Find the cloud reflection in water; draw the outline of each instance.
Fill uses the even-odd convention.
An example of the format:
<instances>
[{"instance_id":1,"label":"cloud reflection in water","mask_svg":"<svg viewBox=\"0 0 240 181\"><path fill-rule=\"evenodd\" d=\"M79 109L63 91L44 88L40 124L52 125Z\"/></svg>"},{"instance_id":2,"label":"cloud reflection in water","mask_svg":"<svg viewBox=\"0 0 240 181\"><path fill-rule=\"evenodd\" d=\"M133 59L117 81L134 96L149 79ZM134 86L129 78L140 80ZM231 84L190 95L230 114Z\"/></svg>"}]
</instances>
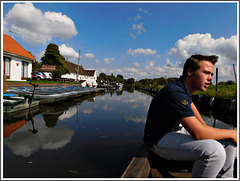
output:
<instances>
[{"instance_id":1,"label":"cloud reflection in water","mask_svg":"<svg viewBox=\"0 0 240 181\"><path fill-rule=\"evenodd\" d=\"M75 131L70 129L66 126L62 126L60 127L48 128L44 128L38 129L38 134L33 134L29 131L17 132L11 137L7 137L9 138L5 139L5 143L11 150L15 155L21 155L25 157L29 157L32 153L37 151L41 148L45 150L56 150L60 148L62 148L66 145L71 142L72 137Z\"/></svg>"}]
</instances>

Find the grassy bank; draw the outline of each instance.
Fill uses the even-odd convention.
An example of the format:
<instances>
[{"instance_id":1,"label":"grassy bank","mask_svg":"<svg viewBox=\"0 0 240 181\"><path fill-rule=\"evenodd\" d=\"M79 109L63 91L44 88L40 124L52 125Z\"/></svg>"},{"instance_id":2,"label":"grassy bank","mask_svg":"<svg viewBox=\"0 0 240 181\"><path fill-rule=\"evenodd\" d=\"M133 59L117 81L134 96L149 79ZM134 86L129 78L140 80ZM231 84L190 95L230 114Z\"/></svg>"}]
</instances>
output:
<instances>
[{"instance_id":1,"label":"grassy bank","mask_svg":"<svg viewBox=\"0 0 240 181\"><path fill-rule=\"evenodd\" d=\"M199 91L195 91L197 92L193 93L193 95L200 95L219 98L233 99L237 99L237 85L218 85L218 89L216 92L216 85L210 85L206 92Z\"/></svg>"},{"instance_id":2,"label":"grassy bank","mask_svg":"<svg viewBox=\"0 0 240 181\"><path fill-rule=\"evenodd\" d=\"M218 91L216 91L216 85L210 85L207 90L203 92L201 91L197 91L192 94L195 95L200 95L212 97L218 98L233 99L237 99L237 85L218 85ZM145 86L141 85L138 86L141 87L157 89L161 89L165 86L163 85L153 86L149 85Z\"/></svg>"}]
</instances>

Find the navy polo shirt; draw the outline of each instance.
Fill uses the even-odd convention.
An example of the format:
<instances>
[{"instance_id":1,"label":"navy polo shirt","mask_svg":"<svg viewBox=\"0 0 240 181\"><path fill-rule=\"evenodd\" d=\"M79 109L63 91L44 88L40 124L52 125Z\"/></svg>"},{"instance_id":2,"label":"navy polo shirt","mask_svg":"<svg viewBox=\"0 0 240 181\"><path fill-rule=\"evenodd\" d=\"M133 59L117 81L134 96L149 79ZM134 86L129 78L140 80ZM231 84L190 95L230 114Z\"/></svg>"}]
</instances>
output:
<instances>
[{"instance_id":1,"label":"navy polo shirt","mask_svg":"<svg viewBox=\"0 0 240 181\"><path fill-rule=\"evenodd\" d=\"M179 129L179 123L178 119L186 117L195 116L191 108L192 96L189 91L185 81L181 76L177 81L170 83L160 90L152 100L148 112L147 119L144 131L144 141L147 146L152 147L152 145L157 143L166 133Z\"/></svg>"}]
</instances>

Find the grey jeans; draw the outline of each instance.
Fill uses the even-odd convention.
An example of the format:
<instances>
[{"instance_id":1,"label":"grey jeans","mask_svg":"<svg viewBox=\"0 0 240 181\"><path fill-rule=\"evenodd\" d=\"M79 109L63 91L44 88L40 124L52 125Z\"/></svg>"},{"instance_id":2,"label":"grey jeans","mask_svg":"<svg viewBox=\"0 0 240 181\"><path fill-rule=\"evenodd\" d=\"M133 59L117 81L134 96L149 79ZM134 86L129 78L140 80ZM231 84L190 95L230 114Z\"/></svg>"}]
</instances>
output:
<instances>
[{"instance_id":1,"label":"grey jeans","mask_svg":"<svg viewBox=\"0 0 240 181\"><path fill-rule=\"evenodd\" d=\"M202 140L195 140L183 127L181 131L167 133L164 137L160 139L158 143L152 147L152 151L164 158L169 160L186 161L194 161L192 172L192 178L233 178L233 169L236 151L236 144L235 144L228 140L222 140L218 141L210 139Z\"/></svg>"}]
</instances>

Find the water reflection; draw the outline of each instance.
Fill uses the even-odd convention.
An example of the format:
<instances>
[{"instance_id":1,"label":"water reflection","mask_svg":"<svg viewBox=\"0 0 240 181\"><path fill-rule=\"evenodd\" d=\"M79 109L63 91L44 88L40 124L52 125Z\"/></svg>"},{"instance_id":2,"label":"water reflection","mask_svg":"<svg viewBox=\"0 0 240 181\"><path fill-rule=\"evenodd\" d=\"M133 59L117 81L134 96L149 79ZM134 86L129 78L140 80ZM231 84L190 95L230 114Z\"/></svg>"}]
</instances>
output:
<instances>
[{"instance_id":1,"label":"water reflection","mask_svg":"<svg viewBox=\"0 0 240 181\"><path fill-rule=\"evenodd\" d=\"M10 177L39 178L43 177L54 178L119 178L129 163L132 158L139 149L142 143L143 132L149 105L152 99L151 95L136 91L132 87L121 91L110 91L105 93L97 94L55 104L41 105L31 111L32 119L29 118L29 111L23 111L16 115L4 115L4 143L3 147L4 151L4 177ZM207 114L203 114L204 120L209 124L218 127L223 127L233 129L232 125L218 120L212 116L209 116L209 110Z\"/></svg>"},{"instance_id":2,"label":"water reflection","mask_svg":"<svg viewBox=\"0 0 240 181\"><path fill-rule=\"evenodd\" d=\"M212 123L210 123L211 126L221 128L227 128L236 129L237 127L237 112L223 111L219 111L213 110L203 106L198 106L198 108L200 112L203 117L206 117L212 121ZM226 125L220 127L217 125ZM206 122L208 121L206 120L205 120Z\"/></svg>"},{"instance_id":3,"label":"water reflection","mask_svg":"<svg viewBox=\"0 0 240 181\"><path fill-rule=\"evenodd\" d=\"M51 150L55 149L56 150L63 147L70 142L72 137L74 133L74 130L70 129L69 128L65 126L54 128L50 128L50 129L44 126L39 126L41 125L37 124L38 128L38 133L36 134L32 134L29 130L28 126L24 126L16 132L15 131L14 136L9 137L4 140L5 144L9 147L14 155L28 157L34 152L37 152L40 148L44 150Z\"/></svg>"}]
</instances>

